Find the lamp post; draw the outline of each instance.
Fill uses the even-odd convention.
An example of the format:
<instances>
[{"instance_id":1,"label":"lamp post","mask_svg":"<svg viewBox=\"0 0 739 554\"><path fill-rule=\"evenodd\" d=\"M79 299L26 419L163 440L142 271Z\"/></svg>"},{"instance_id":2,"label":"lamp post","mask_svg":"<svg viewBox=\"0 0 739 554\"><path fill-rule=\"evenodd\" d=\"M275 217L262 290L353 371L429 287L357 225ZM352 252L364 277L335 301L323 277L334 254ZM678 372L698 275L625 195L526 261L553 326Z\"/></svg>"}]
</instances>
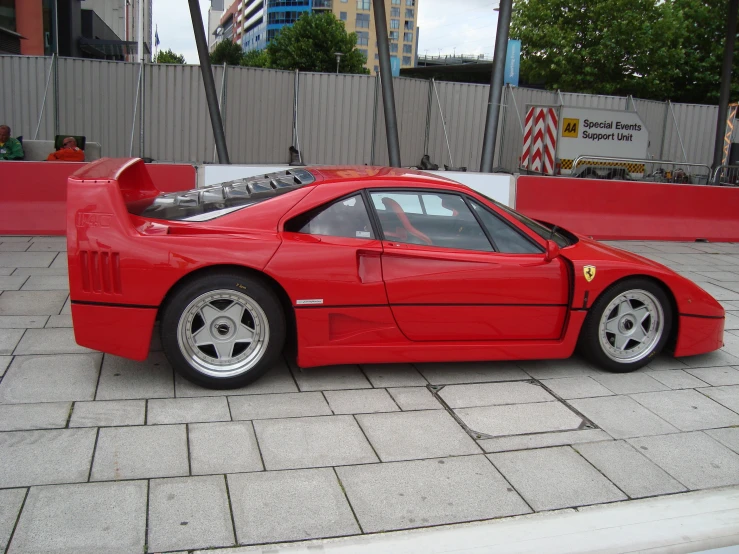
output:
<instances>
[{"instance_id":1,"label":"lamp post","mask_svg":"<svg viewBox=\"0 0 739 554\"><path fill-rule=\"evenodd\" d=\"M337 75L339 72L340 60L343 55L343 53L341 52L336 52L335 54L337 63L336 70Z\"/></svg>"}]
</instances>

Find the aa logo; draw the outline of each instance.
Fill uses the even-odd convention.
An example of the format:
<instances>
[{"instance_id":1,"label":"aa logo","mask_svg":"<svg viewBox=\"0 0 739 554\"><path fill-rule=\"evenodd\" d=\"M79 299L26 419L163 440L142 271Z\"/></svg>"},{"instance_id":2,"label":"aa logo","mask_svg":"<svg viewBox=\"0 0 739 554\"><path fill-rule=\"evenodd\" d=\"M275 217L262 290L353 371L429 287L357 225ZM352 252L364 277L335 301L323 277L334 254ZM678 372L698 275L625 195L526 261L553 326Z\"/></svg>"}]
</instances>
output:
<instances>
[{"instance_id":1,"label":"aa logo","mask_svg":"<svg viewBox=\"0 0 739 554\"><path fill-rule=\"evenodd\" d=\"M569 118L564 118L563 120L564 128L563 126L562 136L570 138L577 138L579 129L579 119Z\"/></svg>"}]
</instances>

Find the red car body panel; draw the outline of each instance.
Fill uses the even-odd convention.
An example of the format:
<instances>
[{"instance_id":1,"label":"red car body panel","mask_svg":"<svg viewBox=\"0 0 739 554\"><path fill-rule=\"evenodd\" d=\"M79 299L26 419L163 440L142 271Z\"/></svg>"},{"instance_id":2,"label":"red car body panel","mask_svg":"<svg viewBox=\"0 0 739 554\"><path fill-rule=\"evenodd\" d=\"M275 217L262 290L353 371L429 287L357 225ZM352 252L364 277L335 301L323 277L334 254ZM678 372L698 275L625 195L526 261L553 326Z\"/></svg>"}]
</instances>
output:
<instances>
[{"instance_id":1,"label":"red car body panel","mask_svg":"<svg viewBox=\"0 0 739 554\"><path fill-rule=\"evenodd\" d=\"M76 341L83 346L138 360L146 358L157 313L174 287L200 271L223 266L239 267L268 276L283 290L296 314L299 364L304 367L335 364L565 358L573 352L588 309L602 292L622 278L639 275L658 280L673 297L678 316L675 355L689 355L711 351L722 346L724 310L713 298L696 285L660 264L584 238L561 250L559 257L547 261L545 254L506 254L460 250L379 240L319 236L286 231L284 225L294 217L346 195L373 188L433 189L464 194L493 210L546 250L546 241L479 194L455 182L409 170L367 167L311 168L315 183L204 222L164 221L131 215L158 195L141 160L104 159L88 165L69 178L67 228L70 292ZM583 272L586 265L596 266L595 277L588 283Z\"/></svg>"}]
</instances>

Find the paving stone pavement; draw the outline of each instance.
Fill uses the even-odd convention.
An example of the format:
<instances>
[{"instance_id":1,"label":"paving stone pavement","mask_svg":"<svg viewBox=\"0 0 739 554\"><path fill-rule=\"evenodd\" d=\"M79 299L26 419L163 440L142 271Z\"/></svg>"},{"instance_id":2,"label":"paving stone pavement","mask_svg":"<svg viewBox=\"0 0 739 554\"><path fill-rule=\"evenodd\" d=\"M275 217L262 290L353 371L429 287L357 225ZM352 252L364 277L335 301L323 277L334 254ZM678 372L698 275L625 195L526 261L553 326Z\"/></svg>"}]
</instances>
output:
<instances>
[{"instance_id":1,"label":"paving stone pavement","mask_svg":"<svg viewBox=\"0 0 739 554\"><path fill-rule=\"evenodd\" d=\"M662 243L641 241L613 243L669 266L714 294L727 310L725 347L717 353L678 359L663 355L632 374L609 374L579 358L517 362L351 365L303 370L284 358L266 375L247 389L223 391L204 390L173 373L155 336L148 360L138 363L76 346L71 325L64 240L54 237L0 237L0 554L56 553L229 551L238 546L343 536L473 521L726 486L739 486L739 244Z\"/></svg>"}]
</instances>

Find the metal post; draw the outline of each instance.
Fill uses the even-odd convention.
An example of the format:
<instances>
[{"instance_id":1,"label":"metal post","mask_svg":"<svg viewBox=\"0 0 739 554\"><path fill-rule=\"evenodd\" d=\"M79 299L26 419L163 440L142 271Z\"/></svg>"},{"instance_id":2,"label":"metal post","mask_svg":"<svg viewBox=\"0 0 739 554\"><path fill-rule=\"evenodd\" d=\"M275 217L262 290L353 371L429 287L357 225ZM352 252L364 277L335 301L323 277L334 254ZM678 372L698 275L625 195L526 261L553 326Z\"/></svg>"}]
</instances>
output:
<instances>
[{"instance_id":1,"label":"metal post","mask_svg":"<svg viewBox=\"0 0 739 554\"><path fill-rule=\"evenodd\" d=\"M56 54L56 62L54 65L54 95L53 99L54 111L54 136L58 135L60 132L60 105L59 92L60 88L59 79L59 40L58 9L57 0L53 0L52 4L54 25L54 51Z\"/></svg>"},{"instance_id":2,"label":"metal post","mask_svg":"<svg viewBox=\"0 0 739 554\"><path fill-rule=\"evenodd\" d=\"M730 91L733 55L737 29L737 13L739 9L739 0L729 0L728 18L721 81L719 105L717 120L713 161L713 167L716 168L722 164L723 150L723 145L726 128L726 124Z\"/></svg>"},{"instance_id":3,"label":"metal post","mask_svg":"<svg viewBox=\"0 0 739 554\"><path fill-rule=\"evenodd\" d=\"M299 116L299 70L295 69L294 92L294 101L293 124L293 144L298 152L298 158L300 163L303 164L302 152L299 141L299 128L298 124Z\"/></svg>"},{"instance_id":4,"label":"metal post","mask_svg":"<svg viewBox=\"0 0 739 554\"><path fill-rule=\"evenodd\" d=\"M380 82L379 78L376 74L374 84L374 100L373 104L372 131L371 151L370 160L370 165L375 165L375 154L377 129L378 102Z\"/></svg>"},{"instance_id":5,"label":"metal post","mask_svg":"<svg viewBox=\"0 0 739 554\"><path fill-rule=\"evenodd\" d=\"M56 60L56 53L53 53L52 56L51 63L47 77L45 88L44 96L42 104L40 111L39 118L36 131L34 136L34 140L36 140L38 136L45 106L49 84Z\"/></svg>"},{"instance_id":6,"label":"metal post","mask_svg":"<svg viewBox=\"0 0 739 554\"><path fill-rule=\"evenodd\" d=\"M145 64L142 57L140 64L141 69L140 74L141 75L140 82L140 107L139 130L140 139L139 152L139 157L144 158L145 140L145 95L146 71Z\"/></svg>"},{"instance_id":7,"label":"metal post","mask_svg":"<svg viewBox=\"0 0 739 554\"><path fill-rule=\"evenodd\" d=\"M444 133L450 161L450 167L455 168L453 160L449 141L446 126L441 104L437 89L435 85L435 81L432 77L432 82L434 90L437 100L438 106L443 128Z\"/></svg>"},{"instance_id":8,"label":"metal post","mask_svg":"<svg viewBox=\"0 0 739 554\"><path fill-rule=\"evenodd\" d=\"M682 139L679 126L675 116L673 106L671 102L668 102L673 119L676 130L682 151L685 162L689 162L688 161L684 145Z\"/></svg>"},{"instance_id":9,"label":"metal post","mask_svg":"<svg viewBox=\"0 0 739 554\"><path fill-rule=\"evenodd\" d=\"M502 108L503 106L502 117L501 137L504 137L506 133L507 105L507 99L510 89L510 85L504 86ZM502 139L498 144L498 167L502 166L503 142Z\"/></svg>"},{"instance_id":10,"label":"metal post","mask_svg":"<svg viewBox=\"0 0 739 554\"><path fill-rule=\"evenodd\" d=\"M497 135L498 122L504 79L505 62L512 7L512 0L501 0L498 21L493 64L485 130L484 135L480 168L480 172L492 172L494 154Z\"/></svg>"},{"instance_id":11,"label":"metal post","mask_svg":"<svg viewBox=\"0 0 739 554\"><path fill-rule=\"evenodd\" d=\"M660 150L659 159L664 159L664 150L666 138L666 135L668 119L669 106L670 100L665 104L665 110L663 120L662 138Z\"/></svg>"},{"instance_id":12,"label":"metal post","mask_svg":"<svg viewBox=\"0 0 739 554\"><path fill-rule=\"evenodd\" d=\"M210 62L206 38L198 0L188 0L191 17L200 63L200 67L203 78L206 97L219 161L224 164L230 164L222 119L218 105L217 95Z\"/></svg>"},{"instance_id":13,"label":"metal post","mask_svg":"<svg viewBox=\"0 0 739 554\"><path fill-rule=\"evenodd\" d=\"M513 91L511 87L511 98L514 106L521 130L522 136L524 133L524 127L519 110L517 104L514 91Z\"/></svg>"},{"instance_id":14,"label":"metal post","mask_svg":"<svg viewBox=\"0 0 739 554\"><path fill-rule=\"evenodd\" d=\"M224 110L225 112L224 103L226 87L226 79L227 65L224 61L223 66L223 74L222 78L221 89L219 99L219 108L223 114ZM214 144L213 159L214 164L216 160L216 154L217 154L215 145Z\"/></svg>"},{"instance_id":15,"label":"metal post","mask_svg":"<svg viewBox=\"0 0 739 554\"><path fill-rule=\"evenodd\" d=\"M430 130L431 118L433 99L433 90L434 86L433 79L429 81L428 96L428 102L426 122L425 132L424 147L424 155L429 155Z\"/></svg>"},{"instance_id":16,"label":"metal post","mask_svg":"<svg viewBox=\"0 0 739 554\"><path fill-rule=\"evenodd\" d=\"M373 2L376 33L378 49L381 85L388 147L389 163L390 167L400 167L400 152L398 134L398 129L393 87L387 28L385 2L377 0Z\"/></svg>"},{"instance_id":17,"label":"metal post","mask_svg":"<svg viewBox=\"0 0 739 554\"><path fill-rule=\"evenodd\" d=\"M141 88L142 74L143 66L140 65L139 77L137 83L136 93L134 107L131 135L129 151L129 157L133 157L133 144L135 133L135 125L137 108L138 108L139 95Z\"/></svg>"}]
</instances>

